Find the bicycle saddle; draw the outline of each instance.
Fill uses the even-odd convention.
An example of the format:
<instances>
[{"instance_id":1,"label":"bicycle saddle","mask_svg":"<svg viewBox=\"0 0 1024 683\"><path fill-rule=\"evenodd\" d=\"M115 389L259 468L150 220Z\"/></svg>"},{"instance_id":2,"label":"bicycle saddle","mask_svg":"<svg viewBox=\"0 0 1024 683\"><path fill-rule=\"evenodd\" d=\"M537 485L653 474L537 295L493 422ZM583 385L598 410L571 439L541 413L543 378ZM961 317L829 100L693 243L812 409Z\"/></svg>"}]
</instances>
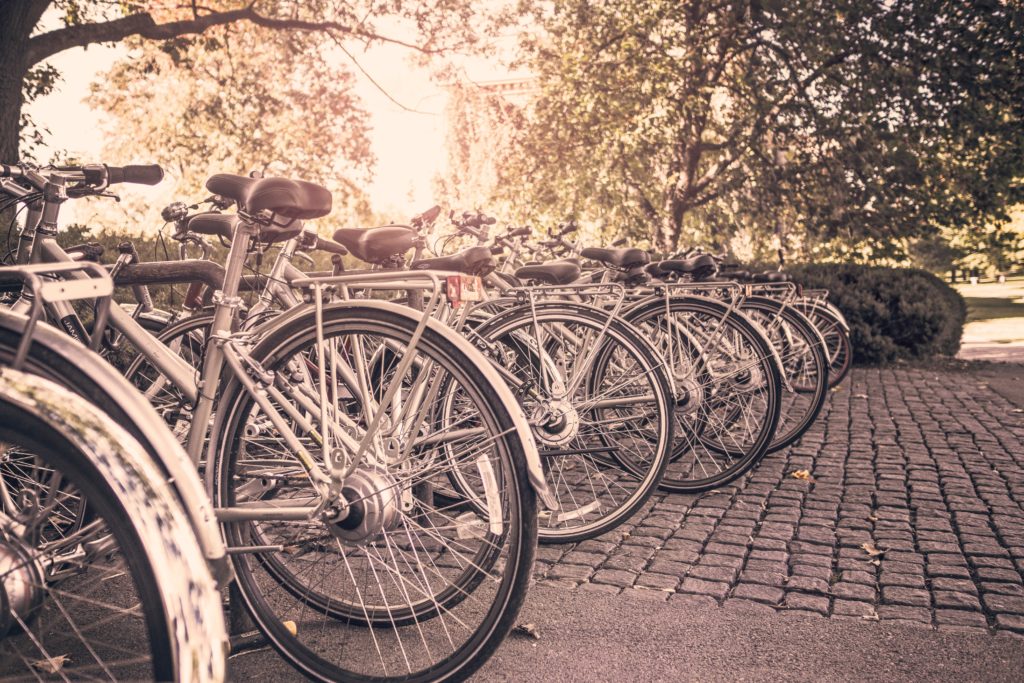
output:
<instances>
[{"instance_id":1,"label":"bicycle saddle","mask_svg":"<svg viewBox=\"0 0 1024 683\"><path fill-rule=\"evenodd\" d=\"M648 253L640 249L630 248L607 249L601 248L586 248L581 251L582 257L604 263L617 268L627 269L645 265L651 261Z\"/></svg>"},{"instance_id":2,"label":"bicycle saddle","mask_svg":"<svg viewBox=\"0 0 1024 683\"><path fill-rule=\"evenodd\" d=\"M791 279L787 273L774 271L765 271L755 275L752 278L754 282L765 283L778 283L789 282Z\"/></svg>"},{"instance_id":3,"label":"bicycle saddle","mask_svg":"<svg viewBox=\"0 0 1024 683\"><path fill-rule=\"evenodd\" d=\"M418 260L411 263L411 268L417 270L442 270L459 272L474 275L483 276L489 273L494 269L495 265L489 248L481 246L474 246L452 255Z\"/></svg>"},{"instance_id":4,"label":"bicycle saddle","mask_svg":"<svg viewBox=\"0 0 1024 683\"><path fill-rule=\"evenodd\" d=\"M673 273L660 267L660 262L653 262L646 265L644 270L651 276L655 278L664 278L668 277Z\"/></svg>"},{"instance_id":5,"label":"bicycle saddle","mask_svg":"<svg viewBox=\"0 0 1024 683\"><path fill-rule=\"evenodd\" d=\"M707 254L700 254L688 259L675 259L662 261L658 264L661 269L668 271L683 274L689 274L696 278L708 277L716 272L717 267L714 258Z\"/></svg>"},{"instance_id":6,"label":"bicycle saddle","mask_svg":"<svg viewBox=\"0 0 1024 683\"><path fill-rule=\"evenodd\" d=\"M379 263L397 255L403 254L413 247L416 239L416 233L409 227L401 225L388 225L365 229L338 229L333 236L333 240L339 243L348 249L350 253L360 260L371 263Z\"/></svg>"},{"instance_id":7,"label":"bicycle saddle","mask_svg":"<svg viewBox=\"0 0 1024 683\"><path fill-rule=\"evenodd\" d=\"M288 218L307 220L324 216L330 213L332 206L332 197L330 192L322 186L304 181L273 177L255 179L232 174L216 174L209 179L206 184L207 189L214 193L236 201L238 205L253 213L265 210Z\"/></svg>"},{"instance_id":8,"label":"bicycle saddle","mask_svg":"<svg viewBox=\"0 0 1024 683\"><path fill-rule=\"evenodd\" d=\"M212 212L208 213L197 214L190 219L187 226L189 230L196 233L219 236L229 240L233 238L237 226L242 219L236 214L228 214ZM289 240L302 232L302 221L294 220L285 226L275 225L261 225L257 240L266 244Z\"/></svg>"},{"instance_id":9,"label":"bicycle saddle","mask_svg":"<svg viewBox=\"0 0 1024 683\"><path fill-rule=\"evenodd\" d=\"M564 285L575 281L581 273L581 268L574 260L562 259L539 264L522 266L515 271L515 277L521 280L532 280L551 285Z\"/></svg>"}]
</instances>

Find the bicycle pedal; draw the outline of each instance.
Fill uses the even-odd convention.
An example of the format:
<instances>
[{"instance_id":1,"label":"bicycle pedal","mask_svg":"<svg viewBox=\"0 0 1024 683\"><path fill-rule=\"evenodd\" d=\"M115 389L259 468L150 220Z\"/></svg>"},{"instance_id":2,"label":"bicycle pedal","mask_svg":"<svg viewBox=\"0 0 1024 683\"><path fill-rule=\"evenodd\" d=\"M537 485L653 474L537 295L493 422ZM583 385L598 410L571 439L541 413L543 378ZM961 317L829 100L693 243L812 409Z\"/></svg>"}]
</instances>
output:
<instances>
[{"instance_id":1,"label":"bicycle pedal","mask_svg":"<svg viewBox=\"0 0 1024 683\"><path fill-rule=\"evenodd\" d=\"M231 656L244 652L262 648L270 645L263 633L259 630L255 630L229 637ZM292 636L297 635L297 626L294 621L286 621L282 623Z\"/></svg>"}]
</instances>

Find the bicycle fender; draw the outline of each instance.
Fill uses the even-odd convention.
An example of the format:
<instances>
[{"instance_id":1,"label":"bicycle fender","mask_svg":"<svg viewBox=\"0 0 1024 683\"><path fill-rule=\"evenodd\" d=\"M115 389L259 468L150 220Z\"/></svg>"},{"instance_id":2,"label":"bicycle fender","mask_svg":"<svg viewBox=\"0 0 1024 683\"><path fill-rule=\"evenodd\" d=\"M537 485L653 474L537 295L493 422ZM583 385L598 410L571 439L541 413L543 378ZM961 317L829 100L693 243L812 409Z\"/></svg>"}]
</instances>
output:
<instances>
[{"instance_id":1,"label":"bicycle fender","mask_svg":"<svg viewBox=\"0 0 1024 683\"><path fill-rule=\"evenodd\" d=\"M511 417L526 454L526 462L530 483L545 507L551 510L558 510L557 500L548 485L544 476L541 459L525 414L509 388L491 365L465 337L434 318L428 318L427 327L450 343L467 356L476 360L477 368L491 384L495 395L502 401ZM385 301L375 300L325 302L323 307L324 313L339 311L366 309L376 309L406 318L417 325L422 319L422 314L412 309ZM259 328L260 339L268 339L280 327L292 324L296 319L309 318L311 325L315 324L315 312L313 304L304 304L292 308Z\"/></svg>"},{"instance_id":2,"label":"bicycle fender","mask_svg":"<svg viewBox=\"0 0 1024 683\"><path fill-rule=\"evenodd\" d=\"M191 522L204 554L219 585L225 586L232 580L233 574L211 503L199 478L194 464L149 402L108 363L81 344L48 324L40 323L34 329L30 356L37 355L44 362L48 353L58 357L81 373L74 376L48 377L100 407L133 436L161 467L178 495L183 507ZM0 312L0 338L9 335L20 338L28 318L8 312Z\"/></svg>"},{"instance_id":3,"label":"bicycle fender","mask_svg":"<svg viewBox=\"0 0 1024 683\"><path fill-rule=\"evenodd\" d=\"M0 394L7 402L39 417L93 462L106 464L100 470L108 473L108 483L118 490L113 479L118 468L132 472L137 486L123 488L125 496L144 496L149 500L163 501L165 511L169 510L167 505L180 503L179 497L144 447L99 407L76 395L70 395L67 387L35 375L0 366ZM168 627L171 632L183 630L193 636L187 640L188 650L175 653L179 670L191 681L219 681L225 679L228 647L221 609L206 613L196 613L172 602L165 604L170 621ZM162 547L172 553L187 532L165 519L160 526L138 527L142 544L151 547ZM211 593L218 590L213 577L198 571L189 576L164 576L165 580L175 582L182 595L195 591L197 585Z\"/></svg>"}]
</instances>

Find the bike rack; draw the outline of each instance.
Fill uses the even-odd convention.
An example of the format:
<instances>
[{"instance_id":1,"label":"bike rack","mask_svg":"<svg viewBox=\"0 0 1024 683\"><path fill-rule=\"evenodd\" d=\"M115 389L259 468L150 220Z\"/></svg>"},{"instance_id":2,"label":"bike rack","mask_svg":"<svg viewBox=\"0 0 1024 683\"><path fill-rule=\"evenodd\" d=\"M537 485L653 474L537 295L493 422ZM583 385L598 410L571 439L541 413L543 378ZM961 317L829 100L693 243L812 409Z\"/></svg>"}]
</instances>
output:
<instances>
[{"instance_id":1,"label":"bike rack","mask_svg":"<svg viewBox=\"0 0 1024 683\"><path fill-rule=\"evenodd\" d=\"M45 304L51 302L87 299L95 299L95 319L88 345L93 351L98 351L108 319L113 291L113 282L107 272L101 265L89 262L65 262L67 263L39 264L0 268L0 283L23 283L23 297L31 300L31 307L20 342L11 366L14 370L19 370L27 357L36 325L43 316ZM86 272L86 278L60 279L46 277L80 271Z\"/></svg>"}]
</instances>

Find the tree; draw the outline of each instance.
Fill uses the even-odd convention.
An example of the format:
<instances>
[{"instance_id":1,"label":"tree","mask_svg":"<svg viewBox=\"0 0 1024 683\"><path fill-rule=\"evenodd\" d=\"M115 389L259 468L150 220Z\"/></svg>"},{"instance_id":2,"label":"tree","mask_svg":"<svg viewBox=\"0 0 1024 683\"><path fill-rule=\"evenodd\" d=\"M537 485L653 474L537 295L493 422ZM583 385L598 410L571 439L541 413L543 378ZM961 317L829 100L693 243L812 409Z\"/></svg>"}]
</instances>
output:
<instances>
[{"instance_id":1,"label":"tree","mask_svg":"<svg viewBox=\"0 0 1024 683\"><path fill-rule=\"evenodd\" d=\"M538 18L544 30L527 45L527 62L537 74L540 90L515 160L504 171L509 182L526 178L535 211L559 211L604 218L624 232L651 237L665 251L693 242L724 246L738 233L753 235L783 252L797 246L805 255L858 254L891 259L911 238L936 234L942 225L974 229L1019 200L1024 169L1024 24L1019 1L899 0L866 3L859 0L741 0L726 2L703 0L612 0L600 3L576 0L559 4Z\"/></svg>"},{"instance_id":2,"label":"tree","mask_svg":"<svg viewBox=\"0 0 1024 683\"><path fill-rule=\"evenodd\" d=\"M336 222L363 216L368 210L363 191L373 159L368 138L368 117L352 90L354 78L342 63L329 38L320 34L275 32L248 23L214 27L199 36L182 37L162 42L129 39L130 53L93 84L89 105L108 114L103 126L109 159L127 160L136 159L160 163L176 182L171 196L191 197L202 191L204 180L214 173L257 171L300 178L320 183L331 189L336 209L331 216Z\"/></svg>"},{"instance_id":3,"label":"tree","mask_svg":"<svg viewBox=\"0 0 1024 683\"><path fill-rule=\"evenodd\" d=\"M25 101L52 86L54 74L44 61L63 50L99 43L114 43L130 38L164 41L203 33L213 27L248 23L273 31L318 32L338 40L399 43L428 55L473 42L473 4L465 0L438 0L427 4L410 0L392 0L384 4L370 0L221 0L200 4L162 0L95 1L89 0L9 0L0 3L0 110L0 161L12 161L19 158L19 138L25 121L22 112ZM384 20L391 26L401 24L411 28L416 37L412 41L395 38L376 26ZM61 12L63 27L37 33L43 14L50 9Z\"/></svg>"}]
</instances>

